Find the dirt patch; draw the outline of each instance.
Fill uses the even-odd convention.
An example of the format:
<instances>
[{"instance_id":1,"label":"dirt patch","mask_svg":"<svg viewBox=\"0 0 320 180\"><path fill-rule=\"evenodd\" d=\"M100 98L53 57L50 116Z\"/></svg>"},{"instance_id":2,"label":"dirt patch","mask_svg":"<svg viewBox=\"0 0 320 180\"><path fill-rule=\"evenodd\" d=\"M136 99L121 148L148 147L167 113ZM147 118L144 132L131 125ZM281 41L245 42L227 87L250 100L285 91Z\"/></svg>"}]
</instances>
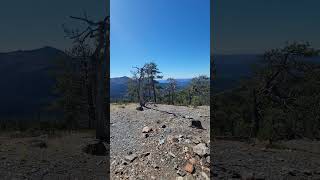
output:
<instances>
[{"instance_id":1,"label":"dirt patch","mask_svg":"<svg viewBox=\"0 0 320 180\"><path fill-rule=\"evenodd\" d=\"M56 132L57 136L48 136L44 135L36 137L27 137L11 138L9 134L2 134L0 137L0 179L15 179L19 180L26 179L38 180L73 179L106 179L109 168L107 156L96 156L85 153L81 149L88 144L94 144L95 140L94 131L76 131L74 132ZM47 144L47 148L41 148L38 146L32 146L32 142L40 142L42 141Z\"/></svg>"},{"instance_id":2,"label":"dirt patch","mask_svg":"<svg viewBox=\"0 0 320 180\"><path fill-rule=\"evenodd\" d=\"M216 179L260 179L291 179L295 180L312 179L320 179L320 154L301 151L293 150L295 146L299 145L292 142L280 142L279 145L287 148L266 148L267 145L263 143L254 145L246 142L230 141L225 141L219 140L212 143L213 147L213 155L214 159L212 176ZM309 142L303 141L304 144L316 144L320 145L320 142ZM299 143L302 143L300 140Z\"/></svg>"}]
</instances>

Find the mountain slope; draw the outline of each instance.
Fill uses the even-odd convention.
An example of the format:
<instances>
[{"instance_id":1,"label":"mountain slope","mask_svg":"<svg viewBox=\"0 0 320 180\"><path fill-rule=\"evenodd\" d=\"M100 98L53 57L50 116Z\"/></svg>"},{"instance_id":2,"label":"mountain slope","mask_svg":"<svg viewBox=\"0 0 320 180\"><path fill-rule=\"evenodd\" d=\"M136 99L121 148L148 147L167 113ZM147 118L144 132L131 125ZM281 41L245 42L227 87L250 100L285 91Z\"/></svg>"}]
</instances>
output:
<instances>
[{"instance_id":1,"label":"mountain slope","mask_svg":"<svg viewBox=\"0 0 320 180\"><path fill-rule=\"evenodd\" d=\"M58 58L62 58L65 55L63 51L50 47L45 47L43 48L26 51L17 51L6 53L0 53L0 80L1 84L0 93L0 118L6 116L15 116L23 114L34 115L54 97L51 92L55 82L54 77L49 74L50 71L54 70L54 65L53 61ZM216 64L217 76L214 82L214 86L215 90L220 91L234 87L240 79L251 75L251 66L260 60L257 55L216 55L214 58ZM116 99L124 97L127 91L128 77L120 77L118 78L111 78L110 83L110 95L111 99ZM191 79L177 79L178 85L181 88L187 86ZM166 86L166 80L160 80L160 85Z\"/></svg>"},{"instance_id":2,"label":"mountain slope","mask_svg":"<svg viewBox=\"0 0 320 180\"><path fill-rule=\"evenodd\" d=\"M111 101L118 100L123 98L126 96L128 87L128 82L130 79L129 77L123 76L124 77L119 77L111 78L110 81L110 95ZM177 84L178 88L183 88L187 86L191 80L192 79L177 79ZM160 86L166 86L166 84L169 83L165 80L159 80Z\"/></svg>"},{"instance_id":3,"label":"mountain slope","mask_svg":"<svg viewBox=\"0 0 320 180\"><path fill-rule=\"evenodd\" d=\"M122 98L126 95L128 87L128 81L131 79L125 76L123 77L111 78L110 81L110 98L114 100L114 99L118 99Z\"/></svg>"},{"instance_id":4,"label":"mountain slope","mask_svg":"<svg viewBox=\"0 0 320 180\"><path fill-rule=\"evenodd\" d=\"M239 54L237 55L218 55L214 56L214 60L216 72L216 76L214 80L213 85L215 91L222 91L231 88L235 87L238 83L240 79L244 78L249 77L252 75L253 71L253 65L258 64L260 60L259 55L249 54Z\"/></svg>"},{"instance_id":5,"label":"mountain slope","mask_svg":"<svg viewBox=\"0 0 320 180\"><path fill-rule=\"evenodd\" d=\"M0 91L0 97L1 101L0 106L0 116L15 116L19 114L27 115L31 115L40 110L53 96L51 92L54 84L54 77L49 75L49 71L54 69L54 63L52 61L65 55L62 51L51 47L45 47L39 49L27 51L18 51L7 53L0 53L0 82L2 83Z\"/></svg>"}]
</instances>

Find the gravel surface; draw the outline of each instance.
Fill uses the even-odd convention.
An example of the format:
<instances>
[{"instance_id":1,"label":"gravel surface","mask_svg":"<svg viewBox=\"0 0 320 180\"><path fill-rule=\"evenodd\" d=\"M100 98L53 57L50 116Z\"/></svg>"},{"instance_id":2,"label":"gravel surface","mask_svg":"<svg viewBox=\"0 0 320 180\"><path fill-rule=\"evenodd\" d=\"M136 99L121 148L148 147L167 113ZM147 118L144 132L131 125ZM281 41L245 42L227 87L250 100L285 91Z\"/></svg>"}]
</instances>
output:
<instances>
[{"instance_id":1,"label":"gravel surface","mask_svg":"<svg viewBox=\"0 0 320 180\"><path fill-rule=\"evenodd\" d=\"M214 141L212 144L214 150L212 158L214 158L213 173L214 179L268 179L277 180L286 179L299 180L320 179L320 151L314 151L316 146L320 149L320 142L314 141L292 141L280 143L282 148L280 149L274 149L268 148L262 143L254 146L246 142L226 141ZM298 145L301 149L295 149ZM300 146L304 144L304 148Z\"/></svg>"},{"instance_id":2,"label":"gravel surface","mask_svg":"<svg viewBox=\"0 0 320 180\"><path fill-rule=\"evenodd\" d=\"M266 142L246 142L217 140L210 143L210 132L209 126L210 122L209 107L205 106L198 108L167 105L150 105L142 111L136 110L137 104L119 105L111 104L111 136L110 163L111 179L133 179L193 180L208 180L210 172L210 159L211 157L211 179L231 179L256 180L260 179L273 180L289 179L298 180L320 180L320 142L303 139L283 142L277 142L276 146L270 147ZM109 169L107 155L101 156L95 156L83 152L83 148L87 145L96 143L94 131L79 131L75 132L57 132L54 136L42 135L27 137L20 132L0 133L0 180L24 179L47 180L51 179L68 180L107 179ZM203 129L191 127L192 122L200 122ZM212 153L210 157L210 144Z\"/></svg>"},{"instance_id":3,"label":"gravel surface","mask_svg":"<svg viewBox=\"0 0 320 180\"><path fill-rule=\"evenodd\" d=\"M200 107L194 108L181 106L163 105L150 105L142 111L136 110L137 104L131 104L127 105L112 105L111 108L111 175L112 179L174 179L181 177L192 179L204 179L208 178L209 172L209 151L208 147L210 138L210 126L209 107ZM193 152L193 147L202 142L208 151L205 157L200 157ZM204 129L199 129L190 127L192 119L200 121ZM126 158L132 154L137 157L131 162ZM143 133L144 126L153 130L148 133Z\"/></svg>"},{"instance_id":4,"label":"gravel surface","mask_svg":"<svg viewBox=\"0 0 320 180\"><path fill-rule=\"evenodd\" d=\"M196 108L177 106L163 105L151 106L143 111L136 111L137 104L131 104L127 105L112 105L111 120L111 175L112 179L208 179L210 172L210 158L208 155L202 156L206 152L204 148L210 148L209 113L209 107L200 107ZM212 165L211 178L216 179L271 180L279 180L283 179L287 180L307 180L311 179L320 180L320 142L307 140L303 139L283 142L278 142L275 146L271 147L265 142L245 142L216 140L211 143L211 151ZM205 130L191 128L189 123L193 120L200 120ZM148 132L151 127L154 131ZM143 129L147 131L143 134ZM200 147L200 151L196 147Z\"/></svg>"},{"instance_id":5,"label":"gravel surface","mask_svg":"<svg viewBox=\"0 0 320 180\"><path fill-rule=\"evenodd\" d=\"M92 156L81 151L83 147L88 144L94 143L94 132L75 132L71 133L65 132L60 132L51 137L44 135L37 137L23 137L16 132L14 136L11 134L0 134L0 180L18 180L22 179L29 180L88 180L106 180L108 168L106 156Z\"/></svg>"}]
</instances>

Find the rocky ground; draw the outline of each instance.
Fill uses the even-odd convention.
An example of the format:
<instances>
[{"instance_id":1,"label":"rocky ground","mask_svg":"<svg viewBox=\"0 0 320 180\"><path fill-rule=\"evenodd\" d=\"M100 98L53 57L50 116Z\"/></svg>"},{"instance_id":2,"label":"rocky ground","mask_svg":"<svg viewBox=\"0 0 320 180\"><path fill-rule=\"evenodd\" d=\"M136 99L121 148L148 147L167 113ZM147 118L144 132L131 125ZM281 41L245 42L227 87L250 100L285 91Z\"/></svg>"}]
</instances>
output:
<instances>
[{"instance_id":1,"label":"rocky ground","mask_svg":"<svg viewBox=\"0 0 320 180\"><path fill-rule=\"evenodd\" d=\"M261 180L265 179L280 180L284 179L287 180L312 180L310 179L320 180L320 142L305 140L298 140L300 141L280 142L274 148L270 147L265 143L254 144L246 142L228 141L216 141L212 143L213 153L212 159L214 159L213 166L213 171L212 175L213 179L236 179Z\"/></svg>"},{"instance_id":2,"label":"rocky ground","mask_svg":"<svg viewBox=\"0 0 320 180\"><path fill-rule=\"evenodd\" d=\"M111 108L111 175L112 179L173 179L209 179L210 172L209 168L210 156L209 158L210 128L209 106L204 107L190 108L181 106L161 105L150 105L150 109L144 109L144 111L136 111L137 104L131 104L129 105L112 105ZM192 121L200 121L204 129L190 127Z\"/></svg>"},{"instance_id":3,"label":"rocky ground","mask_svg":"<svg viewBox=\"0 0 320 180\"><path fill-rule=\"evenodd\" d=\"M143 111L136 110L137 104L119 105L111 104L111 133L110 162L107 158L108 154L97 156L84 152L86 145L96 143L94 131L81 131L71 132L59 131L51 135L41 132L33 132L32 135L22 132L0 132L0 180L22 179L67 180L107 179L109 169L112 179L146 179L181 180L185 179L208 180L211 173L211 179L241 179L245 180L280 179L307 180L311 179L320 180L320 142L306 139L282 142L278 142L271 147L268 143L253 141L217 140L210 142L210 131L209 126L210 120L209 107L189 107L165 105L150 105ZM200 120L203 129L196 128Z\"/></svg>"},{"instance_id":4,"label":"rocky ground","mask_svg":"<svg viewBox=\"0 0 320 180\"><path fill-rule=\"evenodd\" d=\"M86 144L95 144L94 138L95 136L94 131L80 131L76 132L56 132L55 135L50 136L39 133L39 136L35 135L31 136L27 134L19 132L0 132L0 180L18 180L22 179L31 180L89 180L104 180L108 177L107 174L108 166L106 156L93 156L82 151Z\"/></svg>"},{"instance_id":5,"label":"rocky ground","mask_svg":"<svg viewBox=\"0 0 320 180\"><path fill-rule=\"evenodd\" d=\"M166 105L148 106L152 109L146 109L143 111L136 111L137 105L133 104L127 105L111 105L111 175L112 179L180 179L194 179L205 180L210 178L210 159L209 155L210 141L210 136L209 121L210 123L209 107L200 107L196 108ZM213 161L211 163L211 179L219 179L268 180L291 179L295 180L312 179L320 180L320 141L300 140L282 142L278 142L272 146L265 142L251 141L244 142L232 140L216 140L211 143L211 157ZM193 120L200 120L204 129L197 129L189 126Z\"/></svg>"}]
</instances>

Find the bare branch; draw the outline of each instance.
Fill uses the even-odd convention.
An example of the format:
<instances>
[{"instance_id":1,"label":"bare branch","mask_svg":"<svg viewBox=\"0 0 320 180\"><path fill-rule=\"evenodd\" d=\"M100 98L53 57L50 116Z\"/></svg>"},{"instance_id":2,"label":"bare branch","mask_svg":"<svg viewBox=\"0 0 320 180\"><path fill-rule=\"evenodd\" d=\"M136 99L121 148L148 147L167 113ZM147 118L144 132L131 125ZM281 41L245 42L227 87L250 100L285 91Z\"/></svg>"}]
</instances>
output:
<instances>
[{"instance_id":1,"label":"bare branch","mask_svg":"<svg viewBox=\"0 0 320 180\"><path fill-rule=\"evenodd\" d=\"M90 26L94 26L99 25L99 23L91 21L86 18L77 17L73 16L70 16L70 18L78 20L83 21L90 25Z\"/></svg>"}]
</instances>

